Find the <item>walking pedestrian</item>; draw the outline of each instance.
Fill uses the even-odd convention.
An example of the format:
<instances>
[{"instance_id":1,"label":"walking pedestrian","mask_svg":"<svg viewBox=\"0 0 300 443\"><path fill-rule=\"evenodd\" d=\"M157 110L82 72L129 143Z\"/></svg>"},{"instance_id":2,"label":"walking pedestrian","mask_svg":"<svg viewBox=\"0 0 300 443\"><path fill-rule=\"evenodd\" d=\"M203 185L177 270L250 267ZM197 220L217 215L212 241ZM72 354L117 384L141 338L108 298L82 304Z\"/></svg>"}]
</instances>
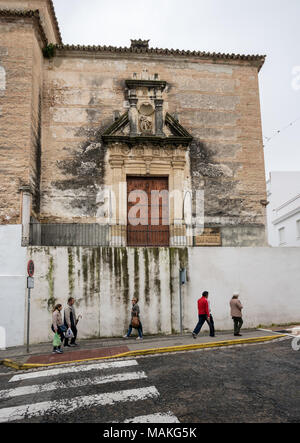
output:
<instances>
[{"instance_id":1,"label":"walking pedestrian","mask_svg":"<svg viewBox=\"0 0 300 443\"><path fill-rule=\"evenodd\" d=\"M241 328L243 324L242 313L243 306L239 300L239 294L235 293L230 301L231 315L234 322L234 336L242 336L240 333Z\"/></svg>"},{"instance_id":2,"label":"walking pedestrian","mask_svg":"<svg viewBox=\"0 0 300 443\"><path fill-rule=\"evenodd\" d=\"M52 318L52 324L51 328L54 333L59 335L62 343L64 339L64 333L66 329L63 323L61 314L62 306L61 304L57 304L54 308ZM53 353L55 353L62 354L63 352L61 349L61 345L57 345L59 346L53 346Z\"/></svg>"},{"instance_id":3,"label":"walking pedestrian","mask_svg":"<svg viewBox=\"0 0 300 443\"><path fill-rule=\"evenodd\" d=\"M78 319L76 317L75 307L74 306L75 300L73 297L69 297L67 305L65 309L64 310L64 323L67 328L72 330L73 336L71 339L70 345L69 343L69 339L65 336L64 346L66 347L70 347L79 346L76 342L77 334L78 333L77 328Z\"/></svg>"},{"instance_id":4,"label":"walking pedestrian","mask_svg":"<svg viewBox=\"0 0 300 443\"><path fill-rule=\"evenodd\" d=\"M215 337L215 328L214 321L211 310L211 305L209 299L208 301L210 317L209 325L210 329L210 337Z\"/></svg>"},{"instance_id":5,"label":"walking pedestrian","mask_svg":"<svg viewBox=\"0 0 300 443\"><path fill-rule=\"evenodd\" d=\"M143 338L143 331L142 324L140 318L140 309L139 307L137 298L133 298L132 300L131 321L128 331L124 338L129 338L131 335L133 327L134 328L138 330L138 331L139 337L138 335L137 340L142 340Z\"/></svg>"},{"instance_id":6,"label":"walking pedestrian","mask_svg":"<svg viewBox=\"0 0 300 443\"><path fill-rule=\"evenodd\" d=\"M199 320L197 325L195 329L192 334L193 338L196 339L204 323L207 322L209 326L210 330L210 335L213 336L212 331L212 326L210 323L210 314L209 310L208 299L209 294L207 291L203 292L202 296L198 301L198 312Z\"/></svg>"}]
</instances>

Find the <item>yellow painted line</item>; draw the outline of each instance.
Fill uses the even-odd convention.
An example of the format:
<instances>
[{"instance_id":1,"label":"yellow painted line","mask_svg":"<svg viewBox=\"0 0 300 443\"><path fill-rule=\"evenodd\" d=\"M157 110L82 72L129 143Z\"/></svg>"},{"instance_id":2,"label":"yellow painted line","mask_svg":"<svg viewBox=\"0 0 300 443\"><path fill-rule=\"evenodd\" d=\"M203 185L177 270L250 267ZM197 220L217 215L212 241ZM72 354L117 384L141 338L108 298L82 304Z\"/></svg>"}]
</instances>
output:
<instances>
[{"instance_id":1,"label":"yellow painted line","mask_svg":"<svg viewBox=\"0 0 300 443\"><path fill-rule=\"evenodd\" d=\"M259 343L270 341L285 337L288 335L286 334L280 334L282 335L277 335L258 337L214 342L208 343L210 342L190 345L184 345L159 348L153 348L142 350L129 351L125 353L107 357L89 358L81 360L68 361L45 364L21 364L5 358L2 362L3 365L18 370L22 370L42 368L56 366L66 365L79 363L96 361L128 357L134 357L146 355L150 355L175 352L195 350L209 348L213 348L231 346L244 344Z\"/></svg>"}]
</instances>

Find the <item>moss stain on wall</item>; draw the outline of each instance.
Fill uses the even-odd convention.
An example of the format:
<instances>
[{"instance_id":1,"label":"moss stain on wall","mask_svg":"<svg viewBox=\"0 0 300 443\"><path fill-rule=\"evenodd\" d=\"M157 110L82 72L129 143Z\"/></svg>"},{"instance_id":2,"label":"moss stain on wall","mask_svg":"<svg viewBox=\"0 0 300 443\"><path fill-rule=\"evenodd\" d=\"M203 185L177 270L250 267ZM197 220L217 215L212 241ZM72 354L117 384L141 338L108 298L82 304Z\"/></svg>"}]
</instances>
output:
<instances>
[{"instance_id":1,"label":"moss stain on wall","mask_svg":"<svg viewBox=\"0 0 300 443\"><path fill-rule=\"evenodd\" d=\"M90 288L90 292L89 296L93 298L95 293L96 283L95 278L95 274L96 256L96 252L94 248L93 249L91 253L90 252L89 263L90 285L89 290Z\"/></svg>"},{"instance_id":2,"label":"moss stain on wall","mask_svg":"<svg viewBox=\"0 0 300 443\"><path fill-rule=\"evenodd\" d=\"M128 253L127 248L123 247L125 248L120 248L121 258L122 277L123 295L123 302L125 313L124 319L125 317L124 326L124 330L127 330L128 324L128 317L130 309L129 308L130 303L129 284L128 258Z\"/></svg>"},{"instance_id":3,"label":"moss stain on wall","mask_svg":"<svg viewBox=\"0 0 300 443\"><path fill-rule=\"evenodd\" d=\"M83 293L85 300L86 304L88 304L88 294L87 290L88 284L88 275L89 269L88 260L88 256L86 253L82 253L82 271L84 287L83 289L84 295Z\"/></svg>"},{"instance_id":4,"label":"moss stain on wall","mask_svg":"<svg viewBox=\"0 0 300 443\"><path fill-rule=\"evenodd\" d=\"M109 266L110 273L114 272L113 271L113 255L112 248L110 247L106 247L102 249L103 253L103 257L105 261Z\"/></svg>"},{"instance_id":5,"label":"moss stain on wall","mask_svg":"<svg viewBox=\"0 0 300 443\"><path fill-rule=\"evenodd\" d=\"M96 284L97 290L100 294L100 276L101 258L101 253L100 248L97 248L95 252L96 252L95 260L96 272Z\"/></svg>"},{"instance_id":6,"label":"moss stain on wall","mask_svg":"<svg viewBox=\"0 0 300 443\"><path fill-rule=\"evenodd\" d=\"M150 303L150 275L149 262L149 258L148 249L146 248L144 248L143 252L144 256L144 260L145 278L145 283L144 287L145 297L145 301L146 305L149 305Z\"/></svg>"},{"instance_id":7,"label":"moss stain on wall","mask_svg":"<svg viewBox=\"0 0 300 443\"><path fill-rule=\"evenodd\" d=\"M181 269L185 268L187 271L187 280L188 282L190 278L189 275L189 263L188 248L180 248L179 247L178 252L180 267Z\"/></svg>"},{"instance_id":8,"label":"moss stain on wall","mask_svg":"<svg viewBox=\"0 0 300 443\"><path fill-rule=\"evenodd\" d=\"M171 325L172 333L176 332L175 331L174 328L173 307L176 295L175 293L175 289L176 287L175 282L176 268L176 264L178 260L178 250L174 248L169 248L169 276L170 298L170 305Z\"/></svg>"},{"instance_id":9,"label":"moss stain on wall","mask_svg":"<svg viewBox=\"0 0 300 443\"><path fill-rule=\"evenodd\" d=\"M47 301L48 309L51 312L54 307L56 303L56 299L54 296L54 260L52 256L50 256L49 260L48 273L47 271L46 278L48 282L49 294L49 296ZM49 252L48 250L49 254L50 255L50 250Z\"/></svg>"},{"instance_id":10,"label":"moss stain on wall","mask_svg":"<svg viewBox=\"0 0 300 443\"><path fill-rule=\"evenodd\" d=\"M69 295L72 296L73 296L74 289L75 285L74 265L74 261L73 252L72 253L73 248L69 247L68 250L68 273L69 291Z\"/></svg>"},{"instance_id":11,"label":"moss stain on wall","mask_svg":"<svg viewBox=\"0 0 300 443\"><path fill-rule=\"evenodd\" d=\"M154 283L156 290L158 301L157 325L157 330L159 334L161 331L161 292L160 271L160 249L158 248L153 248L152 251L154 263Z\"/></svg>"},{"instance_id":12,"label":"moss stain on wall","mask_svg":"<svg viewBox=\"0 0 300 443\"><path fill-rule=\"evenodd\" d=\"M123 301L126 308L126 310L129 303L129 281L128 260L128 253L126 248L121 248L121 261L122 273L123 293Z\"/></svg>"},{"instance_id":13,"label":"moss stain on wall","mask_svg":"<svg viewBox=\"0 0 300 443\"><path fill-rule=\"evenodd\" d=\"M139 299L140 289L140 285L139 266L139 252L138 248L135 248L134 251L134 297L138 299Z\"/></svg>"}]
</instances>

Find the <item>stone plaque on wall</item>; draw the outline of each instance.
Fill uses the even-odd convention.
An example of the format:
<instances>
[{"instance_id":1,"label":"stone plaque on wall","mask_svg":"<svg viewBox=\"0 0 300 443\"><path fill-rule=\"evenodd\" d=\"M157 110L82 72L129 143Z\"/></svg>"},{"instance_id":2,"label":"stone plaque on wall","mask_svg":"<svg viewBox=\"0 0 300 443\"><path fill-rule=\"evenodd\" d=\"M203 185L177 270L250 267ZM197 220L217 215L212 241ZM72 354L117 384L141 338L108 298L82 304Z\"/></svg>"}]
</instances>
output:
<instances>
[{"instance_id":1,"label":"stone plaque on wall","mask_svg":"<svg viewBox=\"0 0 300 443\"><path fill-rule=\"evenodd\" d=\"M222 246L222 242L220 229L218 228L204 228L204 230L203 234L195 237L195 246L214 246L214 247L218 246Z\"/></svg>"}]
</instances>

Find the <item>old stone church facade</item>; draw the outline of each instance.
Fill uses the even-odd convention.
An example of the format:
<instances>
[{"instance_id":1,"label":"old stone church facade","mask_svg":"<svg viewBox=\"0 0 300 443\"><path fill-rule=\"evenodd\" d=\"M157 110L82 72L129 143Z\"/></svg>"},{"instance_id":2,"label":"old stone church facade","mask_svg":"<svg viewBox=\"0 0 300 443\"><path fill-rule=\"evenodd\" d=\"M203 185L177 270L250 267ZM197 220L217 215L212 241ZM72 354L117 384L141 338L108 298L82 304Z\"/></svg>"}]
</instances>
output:
<instances>
[{"instance_id":1,"label":"old stone church facade","mask_svg":"<svg viewBox=\"0 0 300 443\"><path fill-rule=\"evenodd\" d=\"M24 247L32 245L31 252L38 251L34 247L69 247L69 255L66 259L69 275L68 291L76 289L75 277L70 277L75 256L70 249L85 247L121 247L120 256L124 258L126 247L147 247L264 246L266 193L258 78L258 74L265 60L264 56L222 54L151 48L148 40L133 40L127 48L63 45L52 2L48 0L0 0L0 222L2 226L21 226L21 238L16 239ZM166 203L169 223L162 224L163 203L158 202L158 222L152 227L130 226L128 215L133 202L128 201L129 191L140 189L149 197L152 191L168 191L172 197ZM204 206L204 231L197 236L189 231L195 221L197 205L194 196L196 191L202 191ZM88 305L89 290L95 291L95 273L88 277L86 267L82 270L84 299ZM47 270L49 295L44 297L47 303L58 299L51 282L51 259ZM188 224L185 218L183 205L187 197L191 200L191 212ZM116 252L112 250L112 269L117 269ZM143 253L146 269L149 264L146 249ZM146 287L150 276L146 272L142 280ZM123 275L121 281L126 290L126 279Z\"/></svg>"},{"instance_id":2,"label":"old stone church facade","mask_svg":"<svg viewBox=\"0 0 300 443\"><path fill-rule=\"evenodd\" d=\"M130 48L69 46L62 43L53 7L51 1L10 1L0 0L1 34L1 134L1 224L19 224L22 217L22 205L40 223L92 223L127 224L126 193L118 183L130 183L135 178L166 178L168 183L157 183L170 191L175 190L183 195L187 189L204 191L205 228L217 228L222 246L262 246L265 241L265 204L266 196L258 82L258 73L264 62L264 57L217 54L172 50L150 49L148 41L132 41ZM114 189L117 203L114 211L103 211L103 185ZM170 225L182 222L182 210L178 204L178 209L170 207ZM152 180L145 185L156 186Z\"/></svg>"}]
</instances>

